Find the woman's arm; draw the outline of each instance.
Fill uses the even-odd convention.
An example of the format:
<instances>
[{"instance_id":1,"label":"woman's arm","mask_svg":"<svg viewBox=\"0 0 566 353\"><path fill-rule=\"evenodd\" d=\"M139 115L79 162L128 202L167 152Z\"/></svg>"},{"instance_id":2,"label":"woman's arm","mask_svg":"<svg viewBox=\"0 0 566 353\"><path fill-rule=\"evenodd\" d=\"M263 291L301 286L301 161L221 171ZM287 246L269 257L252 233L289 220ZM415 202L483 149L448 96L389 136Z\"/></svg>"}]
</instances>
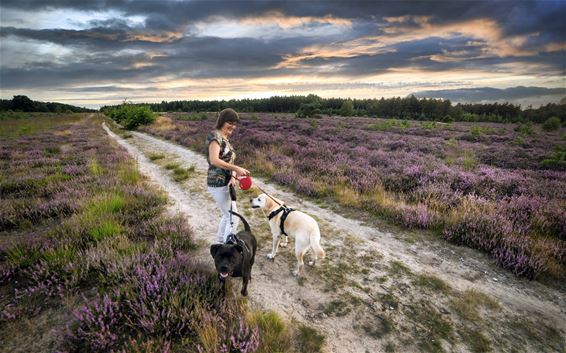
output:
<instances>
[{"instance_id":1,"label":"woman's arm","mask_svg":"<svg viewBox=\"0 0 566 353\"><path fill-rule=\"evenodd\" d=\"M235 172L237 176L243 176L250 175L250 172L246 169L240 167L234 164L229 163L224 161L219 158L220 150L220 146L218 142L214 140L214 141L210 142L208 150L209 156L209 160L211 164L217 167Z\"/></svg>"}]
</instances>

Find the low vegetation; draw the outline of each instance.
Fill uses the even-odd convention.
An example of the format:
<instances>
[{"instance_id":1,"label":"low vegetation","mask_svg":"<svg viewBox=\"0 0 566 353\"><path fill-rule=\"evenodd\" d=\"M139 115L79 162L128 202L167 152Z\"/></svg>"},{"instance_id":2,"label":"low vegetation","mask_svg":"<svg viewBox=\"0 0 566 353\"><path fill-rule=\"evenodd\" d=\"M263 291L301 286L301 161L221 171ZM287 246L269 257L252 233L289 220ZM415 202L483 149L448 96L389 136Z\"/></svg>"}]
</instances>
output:
<instances>
[{"instance_id":1,"label":"low vegetation","mask_svg":"<svg viewBox=\"0 0 566 353\"><path fill-rule=\"evenodd\" d=\"M234 295L224 295L212 265L195 262L191 255L196 246L192 230L183 218L164 215L166 197L148 186L125 150L114 144L101 128L101 117L86 115L40 117L6 122L14 127L31 122L33 129L21 134L12 134L10 129L0 131L3 142L0 148L0 289L0 337L4 350L14 352L52 351L71 352L119 351L124 352L270 352L287 347L289 352L312 352L311 332L294 330L275 313L252 311Z\"/></svg>"},{"instance_id":2,"label":"low vegetation","mask_svg":"<svg viewBox=\"0 0 566 353\"><path fill-rule=\"evenodd\" d=\"M147 106L125 103L121 105L116 107L105 109L104 112L106 114L116 122L121 125L125 128L129 130L135 129L139 126L151 123L155 121L155 115Z\"/></svg>"},{"instance_id":3,"label":"low vegetation","mask_svg":"<svg viewBox=\"0 0 566 353\"><path fill-rule=\"evenodd\" d=\"M566 198L566 158L563 129L547 131L529 123L514 125L426 122L387 119L345 118L296 119L288 116L261 115L257 120L250 120L242 113L243 122L233 137L239 161L256 175L262 175L307 197L334 200L350 209L358 209L410 228L433 230L446 240L486 252L501 266L520 276L535 278L545 273L560 278L566 277L566 212L562 201ZM202 141L213 125L213 119L187 122L169 118L166 130L160 123L142 127L144 131L169 139L202 152Z\"/></svg>"}]
</instances>

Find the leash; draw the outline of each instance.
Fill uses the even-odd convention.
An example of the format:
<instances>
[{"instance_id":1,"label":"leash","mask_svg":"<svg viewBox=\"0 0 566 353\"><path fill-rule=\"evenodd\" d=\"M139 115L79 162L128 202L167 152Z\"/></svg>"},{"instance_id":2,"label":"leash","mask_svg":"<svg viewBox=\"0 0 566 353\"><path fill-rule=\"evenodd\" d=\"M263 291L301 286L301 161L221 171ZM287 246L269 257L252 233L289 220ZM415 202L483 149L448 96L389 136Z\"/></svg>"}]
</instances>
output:
<instances>
[{"instance_id":1,"label":"leash","mask_svg":"<svg viewBox=\"0 0 566 353\"><path fill-rule=\"evenodd\" d=\"M274 201L277 205L281 206L283 205L279 202L268 193L260 187L256 185L253 186L257 188L261 191ZM232 175L232 179L233 178L237 180L238 180L237 177L236 177Z\"/></svg>"},{"instance_id":2,"label":"leash","mask_svg":"<svg viewBox=\"0 0 566 353\"><path fill-rule=\"evenodd\" d=\"M281 232L283 236L288 236L284 230L284 223L287 217L290 213L294 211L294 209L290 208L279 202L268 193L260 187L256 185L253 185L274 201L274 202L281 207L268 215L268 219L270 219L283 210L283 214L281 218L280 227ZM233 234L232 212L230 212L230 232ZM231 177L238 180L233 174ZM231 204L230 211L232 211L232 202Z\"/></svg>"}]
</instances>

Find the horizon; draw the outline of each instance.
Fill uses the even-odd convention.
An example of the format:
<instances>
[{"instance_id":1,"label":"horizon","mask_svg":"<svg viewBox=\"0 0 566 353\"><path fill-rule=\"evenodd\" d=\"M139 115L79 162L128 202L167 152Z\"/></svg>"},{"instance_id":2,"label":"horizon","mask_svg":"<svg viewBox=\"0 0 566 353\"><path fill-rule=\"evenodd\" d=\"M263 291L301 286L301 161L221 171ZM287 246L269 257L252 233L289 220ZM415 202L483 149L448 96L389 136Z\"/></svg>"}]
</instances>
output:
<instances>
[{"instance_id":1,"label":"horizon","mask_svg":"<svg viewBox=\"0 0 566 353\"><path fill-rule=\"evenodd\" d=\"M487 104L496 103L503 104L507 103L512 104L510 101L485 101L463 102L454 102L447 98L415 97L419 100L426 99L437 99L450 100L452 106L459 104ZM56 103L67 104L81 108L92 109L99 109L105 106L113 106L122 104L124 101L123 99L122 103L91 106L85 105L76 105L64 102L56 101L38 101L44 103ZM557 102L552 102L542 103L537 106L522 106L518 104L513 104L518 106L523 110L530 108L537 109L548 104L566 104L566 97L564 97ZM152 102L137 102L127 101L131 104L158 104L163 102L168 103L176 101L185 101L184 99L179 99L175 100L163 100ZM269 99L273 97L289 97L296 96L305 97L309 94L302 95L280 95L261 98L251 98L251 100L258 99ZM411 95L406 96L381 97L367 98L362 99L373 99L377 100L395 98L406 98ZM361 98L341 97L327 97L329 98L319 97L323 99L335 99L352 100L359 99ZM220 99L193 99L195 100L186 99L186 101L198 101L204 102L209 101L223 101ZM233 98L225 101L235 100L240 101L248 98ZM35 99L24 94L24 95L33 101L37 101L39 100ZM7 100L11 100L13 98L8 98L0 97L0 99Z\"/></svg>"},{"instance_id":2,"label":"horizon","mask_svg":"<svg viewBox=\"0 0 566 353\"><path fill-rule=\"evenodd\" d=\"M566 94L565 69L566 39L566 1L490 1L320 2L214 2L192 1L170 2L144 1L120 2L94 0L75 2L23 1L7 0L0 3L0 98L9 99L15 95L25 95L34 100L57 102L95 109L129 100L135 103L158 103L162 101L247 99L314 94L324 98L374 99L409 96L450 99L452 103L478 103L509 102L523 108L559 102Z\"/></svg>"}]
</instances>

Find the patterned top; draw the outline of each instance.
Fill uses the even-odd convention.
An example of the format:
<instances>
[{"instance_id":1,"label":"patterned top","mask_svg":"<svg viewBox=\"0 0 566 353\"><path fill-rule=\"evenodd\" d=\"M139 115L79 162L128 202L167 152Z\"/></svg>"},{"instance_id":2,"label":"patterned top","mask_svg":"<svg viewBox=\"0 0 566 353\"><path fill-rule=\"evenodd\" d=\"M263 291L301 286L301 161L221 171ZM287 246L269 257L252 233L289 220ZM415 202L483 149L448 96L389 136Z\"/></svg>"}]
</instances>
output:
<instances>
[{"instance_id":1,"label":"patterned top","mask_svg":"<svg viewBox=\"0 0 566 353\"><path fill-rule=\"evenodd\" d=\"M212 141L217 141L220 146L220 150L219 159L220 159L228 163L234 163L236 155L228 139L222 136L218 130L214 130L207 135L206 142L206 148L207 161L209 165L207 176L207 185L210 187L220 187L228 185L231 175L231 171L212 165L210 162L208 154L208 147Z\"/></svg>"}]
</instances>

